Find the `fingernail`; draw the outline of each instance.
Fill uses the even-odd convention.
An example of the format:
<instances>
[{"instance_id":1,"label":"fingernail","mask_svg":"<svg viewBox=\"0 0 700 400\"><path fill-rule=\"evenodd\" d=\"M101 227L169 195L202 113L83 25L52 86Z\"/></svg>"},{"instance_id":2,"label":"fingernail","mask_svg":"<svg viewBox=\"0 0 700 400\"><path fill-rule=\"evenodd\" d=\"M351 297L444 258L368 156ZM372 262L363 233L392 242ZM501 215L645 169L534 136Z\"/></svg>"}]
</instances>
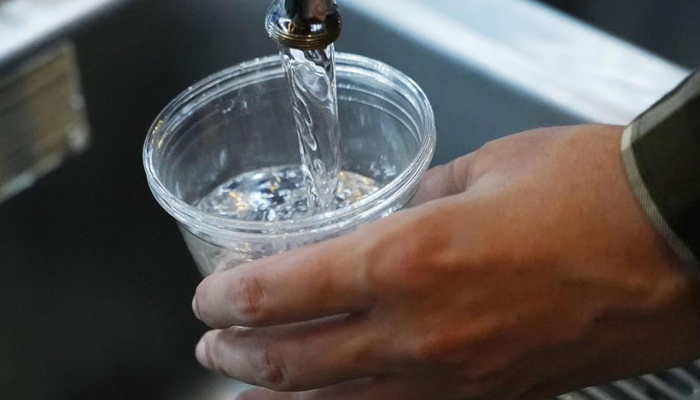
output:
<instances>
[{"instance_id":1,"label":"fingernail","mask_svg":"<svg viewBox=\"0 0 700 400\"><path fill-rule=\"evenodd\" d=\"M206 350L206 343L204 339L202 339L198 344L196 347L195 355L200 364L201 364L206 367L208 367L208 360Z\"/></svg>"},{"instance_id":2,"label":"fingernail","mask_svg":"<svg viewBox=\"0 0 700 400\"><path fill-rule=\"evenodd\" d=\"M201 322L201 319L198 308L196 298L196 296L194 296L192 302L192 306L193 312L197 319L199 319Z\"/></svg>"}]
</instances>

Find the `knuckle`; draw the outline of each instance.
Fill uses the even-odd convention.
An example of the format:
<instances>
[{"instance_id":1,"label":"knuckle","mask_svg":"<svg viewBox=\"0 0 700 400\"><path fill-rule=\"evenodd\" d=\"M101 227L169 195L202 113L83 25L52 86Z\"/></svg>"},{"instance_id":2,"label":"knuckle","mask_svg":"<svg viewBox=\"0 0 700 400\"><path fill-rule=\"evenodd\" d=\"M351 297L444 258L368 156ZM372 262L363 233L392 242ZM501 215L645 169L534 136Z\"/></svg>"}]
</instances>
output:
<instances>
[{"instance_id":1,"label":"knuckle","mask_svg":"<svg viewBox=\"0 0 700 400\"><path fill-rule=\"evenodd\" d=\"M207 282L206 278L203 282L198 285L195 291L195 300L193 306L193 311L199 320L210 326L214 325L212 321L208 307L205 305L209 303L206 300L208 296Z\"/></svg>"},{"instance_id":2,"label":"knuckle","mask_svg":"<svg viewBox=\"0 0 700 400\"><path fill-rule=\"evenodd\" d=\"M262 287L258 279L254 277L241 277L232 285L230 298L232 302L234 312L237 320L244 324L252 326L260 325L268 319L269 315L268 311L265 305L265 295Z\"/></svg>"},{"instance_id":3,"label":"knuckle","mask_svg":"<svg viewBox=\"0 0 700 400\"><path fill-rule=\"evenodd\" d=\"M507 358L493 357L495 346L501 341L492 341L492 332L488 329L483 332L469 330L460 332L454 331L447 333L445 331L423 334L411 348L411 360L431 369L444 371L457 374L461 382L473 387L478 387L500 379L503 375L512 365L512 359Z\"/></svg>"},{"instance_id":4,"label":"knuckle","mask_svg":"<svg viewBox=\"0 0 700 400\"><path fill-rule=\"evenodd\" d=\"M477 350L479 344L461 335L438 333L424 334L410 349L410 356L411 361L432 369L437 369L454 372L459 371L463 381L472 383L481 382L490 377L489 363L477 362L481 353Z\"/></svg>"},{"instance_id":5,"label":"knuckle","mask_svg":"<svg viewBox=\"0 0 700 400\"><path fill-rule=\"evenodd\" d=\"M470 163L474 157L470 154L454 160L445 166L446 169L445 173L447 177L447 185L449 185L451 189L451 193L463 193L469 186L469 174L471 171Z\"/></svg>"},{"instance_id":6,"label":"knuckle","mask_svg":"<svg viewBox=\"0 0 700 400\"><path fill-rule=\"evenodd\" d=\"M390 268L388 268L386 258L387 246L391 244L386 238L392 235L378 235L374 240L366 242L360 252L361 256L361 262L362 280L370 292L377 294L385 293L390 290L392 281Z\"/></svg>"},{"instance_id":7,"label":"knuckle","mask_svg":"<svg viewBox=\"0 0 700 400\"><path fill-rule=\"evenodd\" d=\"M435 272L433 267L439 259L445 245L445 241L440 231L440 221L433 215L429 213L416 213L408 218L404 217L401 221L397 219L389 229L370 243L364 251L365 281L374 293L387 293L421 291L427 286L433 283L432 277ZM411 235L407 236L408 231Z\"/></svg>"},{"instance_id":8,"label":"knuckle","mask_svg":"<svg viewBox=\"0 0 700 400\"><path fill-rule=\"evenodd\" d=\"M456 347L453 340L445 335L434 333L436 334L428 334L419 339L411 349L411 357L421 363L430 365L435 364L442 364L446 363L450 355L454 354Z\"/></svg>"},{"instance_id":9,"label":"knuckle","mask_svg":"<svg viewBox=\"0 0 700 400\"><path fill-rule=\"evenodd\" d=\"M288 377L284 362L280 354L269 344L264 344L258 353L254 362L255 375L254 379L257 385L265 387L273 390L280 391L293 390L294 386Z\"/></svg>"},{"instance_id":10,"label":"knuckle","mask_svg":"<svg viewBox=\"0 0 700 400\"><path fill-rule=\"evenodd\" d=\"M227 367L225 360L222 355L223 353L219 347L221 345L220 340L220 335L209 334L209 340L207 340L207 345L205 349L208 367L217 373L225 376L232 377L233 375Z\"/></svg>"}]
</instances>

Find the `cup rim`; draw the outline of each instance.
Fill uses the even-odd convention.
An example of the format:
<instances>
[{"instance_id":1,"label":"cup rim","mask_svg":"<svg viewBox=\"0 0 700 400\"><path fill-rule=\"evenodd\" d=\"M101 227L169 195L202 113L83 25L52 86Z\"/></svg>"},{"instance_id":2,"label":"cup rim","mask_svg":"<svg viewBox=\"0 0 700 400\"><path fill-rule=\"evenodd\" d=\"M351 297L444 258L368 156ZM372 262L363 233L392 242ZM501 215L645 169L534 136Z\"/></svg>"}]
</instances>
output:
<instances>
[{"instance_id":1,"label":"cup rim","mask_svg":"<svg viewBox=\"0 0 700 400\"><path fill-rule=\"evenodd\" d=\"M192 233L201 232L218 237L238 239L244 237L248 240L292 238L296 240L301 236L322 234L352 225L361 223L386 209L386 204L392 204L394 200L415 189L431 161L435 150L436 134L433 109L423 90L408 76L387 64L360 55L336 52L336 72L339 76L344 71L359 67L391 78L396 81L412 95L406 98L415 105L421 115L420 128L425 134L421 139L420 148L407 167L389 183L374 193L349 206L303 218L278 221L244 221L209 214L180 199L168 191L158 175L154 162L153 152L161 143L161 131L177 120L177 115L172 115L184 105L213 88L225 92L248 85L250 80L238 78L251 74L264 76L271 73L284 73L278 54L244 62L204 78L173 99L158 115L149 130L144 144L142 156L148 183L155 198L166 211Z\"/></svg>"}]
</instances>

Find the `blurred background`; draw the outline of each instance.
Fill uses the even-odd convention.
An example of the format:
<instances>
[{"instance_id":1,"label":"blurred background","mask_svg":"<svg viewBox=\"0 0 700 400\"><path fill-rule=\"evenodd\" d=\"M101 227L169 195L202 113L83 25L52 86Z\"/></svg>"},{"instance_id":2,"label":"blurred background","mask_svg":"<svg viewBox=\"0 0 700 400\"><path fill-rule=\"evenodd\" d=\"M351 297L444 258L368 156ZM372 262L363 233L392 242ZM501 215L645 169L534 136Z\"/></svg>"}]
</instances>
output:
<instances>
[{"instance_id":1,"label":"blurred background","mask_svg":"<svg viewBox=\"0 0 700 400\"><path fill-rule=\"evenodd\" d=\"M579 19L661 56L690 68L697 68L700 64L700 51L691 38L700 36L700 26L697 22L700 15L700 4L694 1L624 0L547 0L543 2Z\"/></svg>"},{"instance_id":2,"label":"blurred background","mask_svg":"<svg viewBox=\"0 0 700 400\"><path fill-rule=\"evenodd\" d=\"M200 277L173 221L157 204L148 191L140 158L144 136L159 111L188 85L216 71L248 59L276 52L275 46L265 35L262 23L268 0L0 0L0 399L227 399L238 386L214 379L198 367L193 356L194 346L205 328L193 318L189 304ZM679 0L549 0L547 5L524 0L390 0L385 1L339 0L345 16L345 30L336 48L386 61L412 76L428 93L436 112L439 142L435 163L445 162L501 135L541 126L597 121L624 123L672 86L700 61L700 2ZM418 33L410 27L430 16L433 28ZM394 13L381 12L390 5Z\"/></svg>"}]
</instances>

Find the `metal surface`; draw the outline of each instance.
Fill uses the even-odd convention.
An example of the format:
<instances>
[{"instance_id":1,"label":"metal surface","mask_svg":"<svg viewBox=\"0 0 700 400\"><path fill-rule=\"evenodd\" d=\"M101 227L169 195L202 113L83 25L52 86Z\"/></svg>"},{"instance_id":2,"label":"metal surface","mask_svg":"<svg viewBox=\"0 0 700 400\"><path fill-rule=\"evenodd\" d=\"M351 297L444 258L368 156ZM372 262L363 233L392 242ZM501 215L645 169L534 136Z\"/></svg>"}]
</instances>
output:
<instances>
[{"instance_id":1,"label":"metal surface","mask_svg":"<svg viewBox=\"0 0 700 400\"><path fill-rule=\"evenodd\" d=\"M34 183L38 177L42 176L58 167L67 155L81 152L86 149L89 138L89 132L74 50L70 44L64 43L33 56L24 62L5 71L0 71L0 203Z\"/></svg>"},{"instance_id":2,"label":"metal surface","mask_svg":"<svg viewBox=\"0 0 700 400\"><path fill-rule=\"evenodd\" d=\"M700 2L694 1L622 0L539 0L556 7L588 23L625 40L634 43L667 59L672 60L689 68L697 68L700 64L700 50L693 38L700 37L700 25L697 21L700 17Z\"/></svg>"},{"instance_id":3,"label":"metal surface","mask_svg":"<svg viewBox=\"0 0 700 400\"><path fill-rule=\"evenodd\" d=\"M335 0L274 0L267 12L265 20L265 26L269 36L283 46L290 48L304 50L321 50L336 41L341 31L341 19L339 10Z\"/></svg>"},{"instance_id":4,"label":"metal surface","mask_svg":"<svg viewBox=\"0 0 700 400\"><path fill-rule=\"evenodd\" d=\"M431 0L347 0L344 5L390 26L405 35L465 64L472 65L490 75L587 120L609 123L625 124L656 101L659 97L677 84L688 74L687 70L535 2L519 0Z\"/></svg>"},{"instance_id":5,"label":"metal surface","mask_svg":"<svg viewBox=\"0 0 700 400\"><path fill-rule=\"evenodd\" d=\"M586 389L558 397L559 400L696 400L700 399L700 362L697 361L683 368L676 368L657 374L652 374Z\"/></svg>"},{"instance_id":6,"label":"metal surface","mask_svg":"<svg viewBox=\"0 0 700 400\"><path fill-rule=\"evenodd\" d=\"M5 0L0 3L0 63L10 59L27 50L56 37L70 27L91 16L101 11L107 11L109 8L129 0Z\"/></svg>"}]
</instances>

